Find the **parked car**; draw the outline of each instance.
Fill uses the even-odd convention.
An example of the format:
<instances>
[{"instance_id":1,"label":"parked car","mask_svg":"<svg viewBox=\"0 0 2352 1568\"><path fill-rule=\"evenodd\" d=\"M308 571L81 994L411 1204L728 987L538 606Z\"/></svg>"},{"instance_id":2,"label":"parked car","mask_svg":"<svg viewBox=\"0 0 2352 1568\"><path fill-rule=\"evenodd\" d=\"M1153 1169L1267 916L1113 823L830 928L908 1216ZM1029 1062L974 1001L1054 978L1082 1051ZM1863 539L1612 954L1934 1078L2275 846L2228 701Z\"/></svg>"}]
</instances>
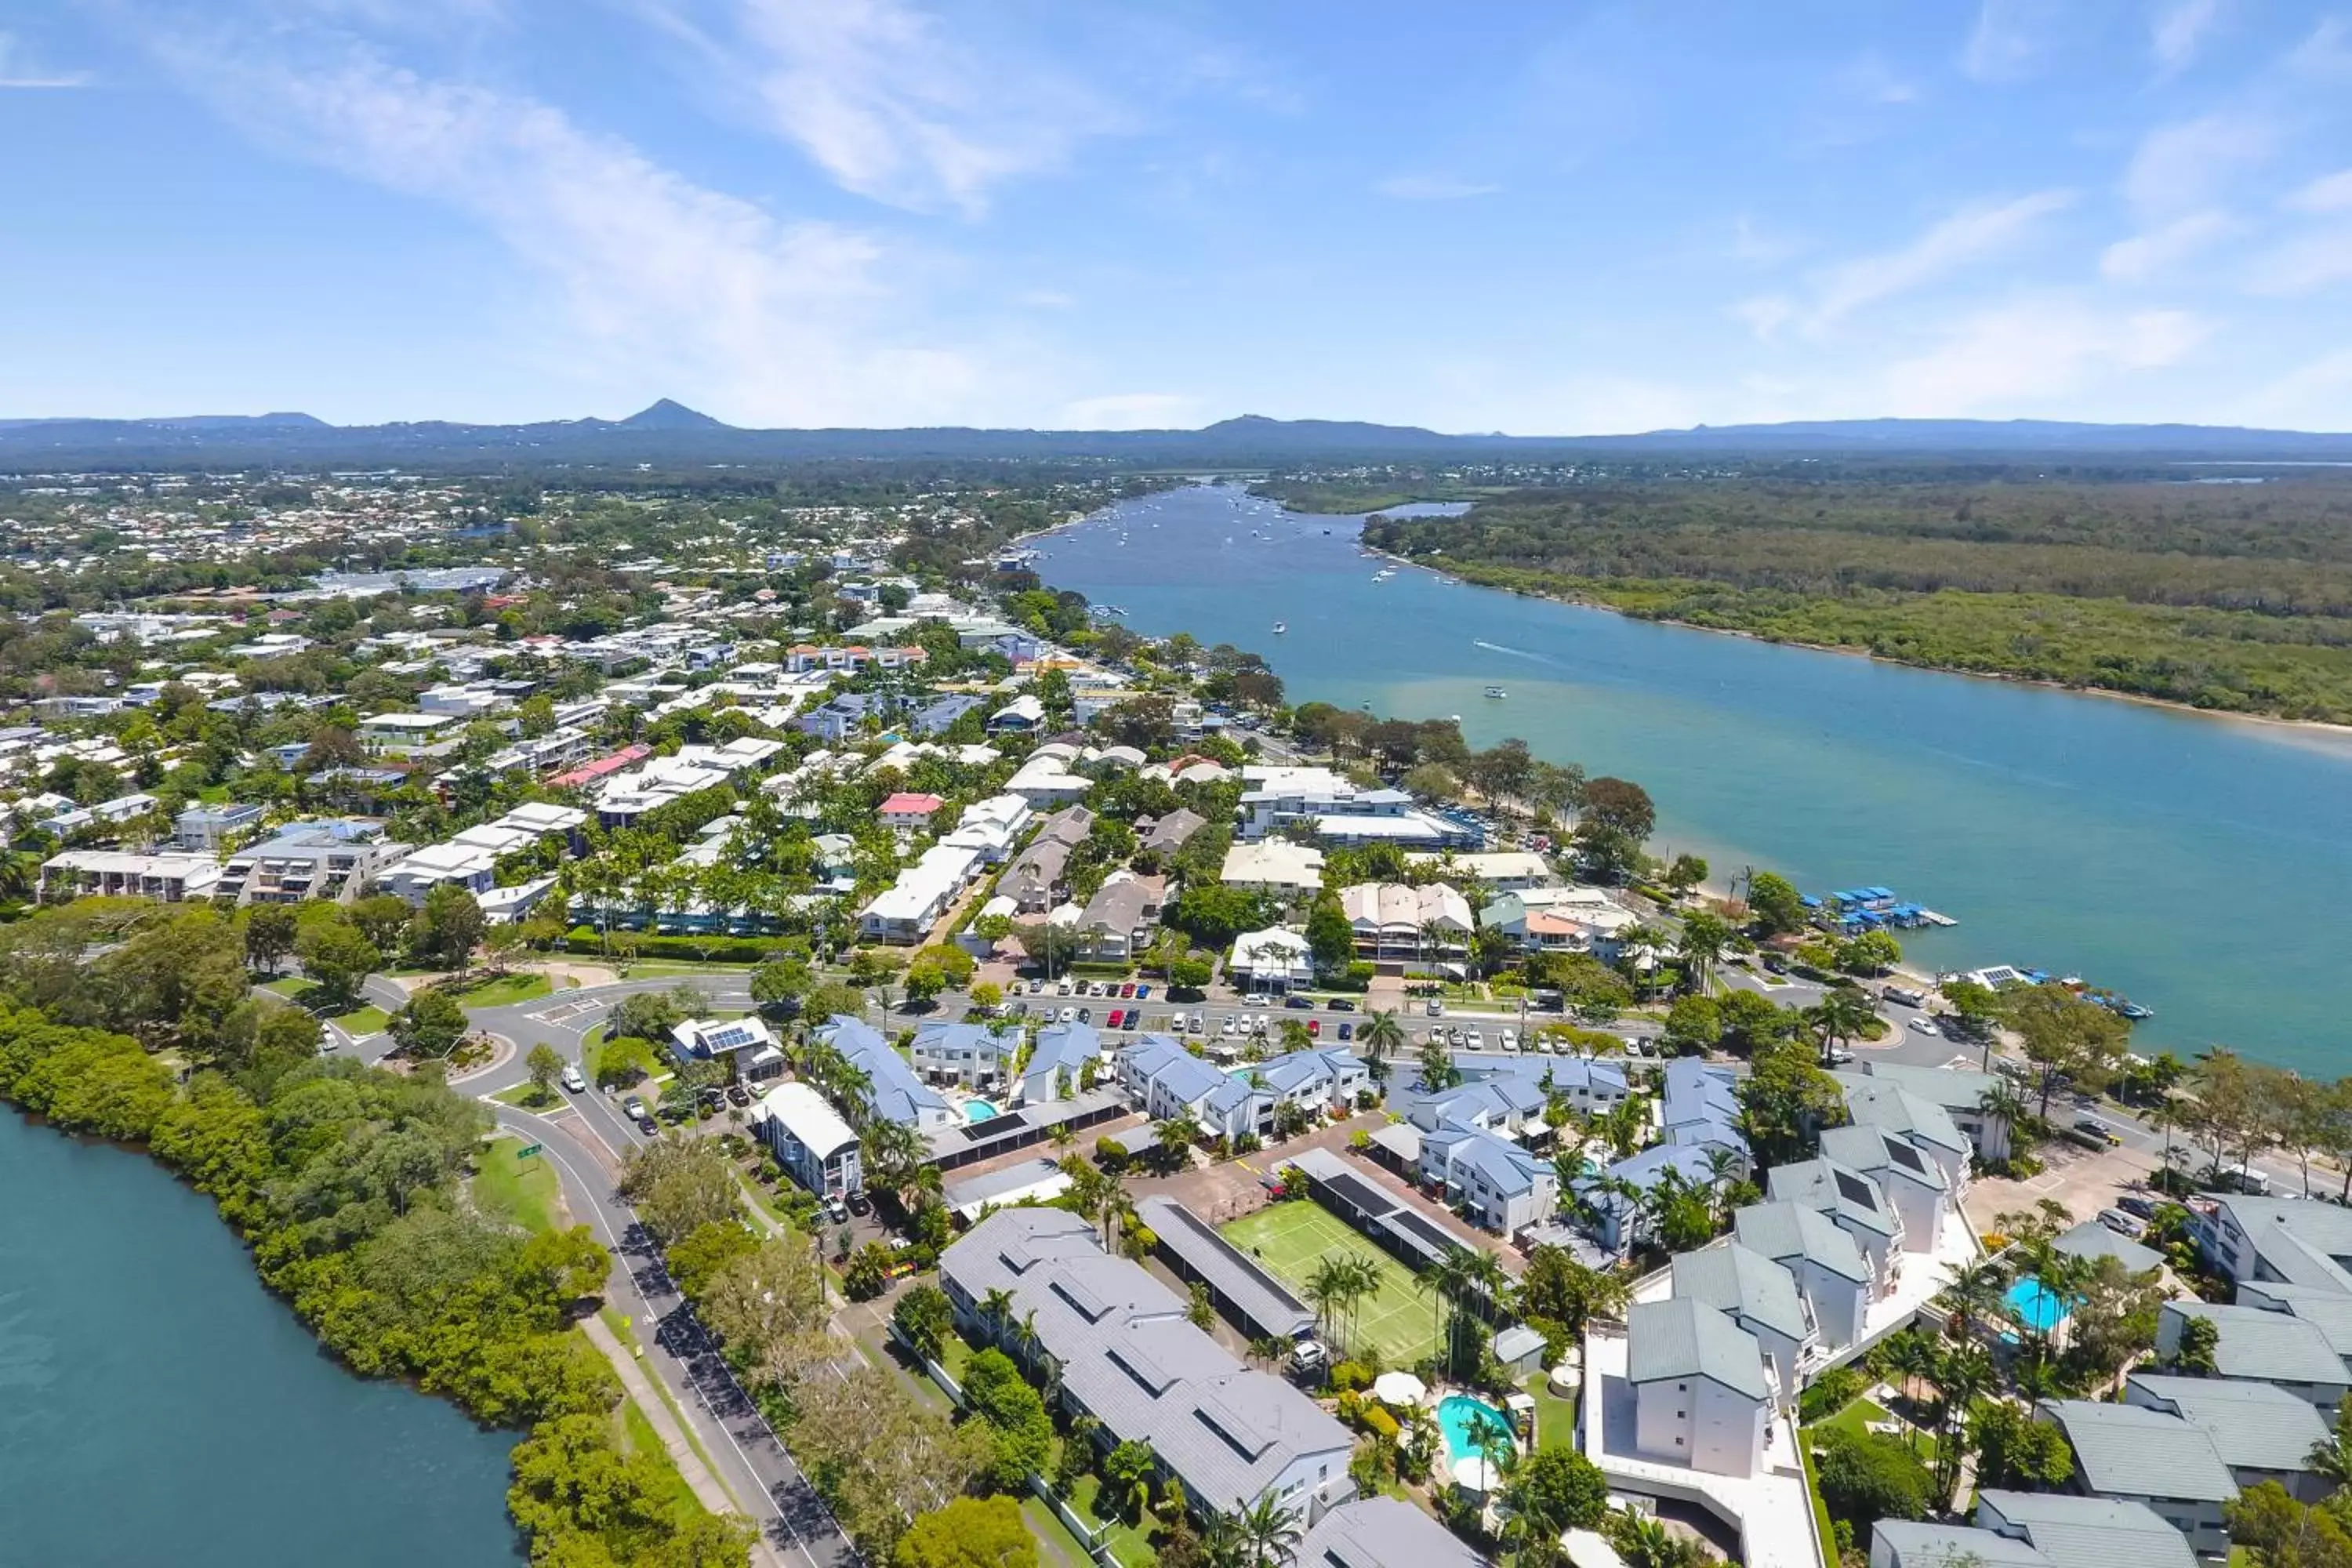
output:
<instances>
[{"instance_id":1,"label":"parked car","mask_svg":"<svg viewBox=\"0 0 2352 1568\"><path fill-rule=\"evenodd\" d=\"M2141 1220L2153 1220L2157 1208L2157 1201L2138 1194L2126 1194L2119 1197L2115 1206Z\"/></svg>"},{"instance_id":2,"label":"parked car","mask_svg":"<svg viewBox=\"0 0 2352 1568\"><path fill-rule=\"evenodd\" d=\"M826 1215L835 1223L845 1223L849 1216L849 1211L844 1195L838 1192L827 1193L824 1205Z\"/></svg>"},{"instance_id":3,"label":"parked car","mask_svg":"<svg viewBox=\"0 0 2352 1568\"><path fill-rule=\"evenodd\" d=\"M1228 1016L1223 1019L1219 1032L1223 1037L1231 1038L1236 1034L1237 1025L1234 1017Z\"/></svg>"},{"instance_id":4,"label":"parked car","mask_svg":"<svg viewBox=\"0 0 2352 1568\"><path fill-rule=\"evenodd\" d=\"M1147 984L1140 984L1137 986L1135 995L1137 1000L1147 1000L1150 999L1151 987Z\"/></svg>"},{"instance_id":5,"label":"parked car","mask_svg":"<svg viewBox=\"0 0 2352 1568\"><path fill-rule=\"evenodd\" d=\"M1076 1009L1073 1006L1063 1006L1058 1013L1058 1020L1066 1024L1075 1022L1076 1016Z\"/></svg>"},{"instance_id":6,"label":"parked car","mask_svg":"<svg viewBox=\"0 0 2352 1568\"><path fill-rule=\"evenodd\" d=\"M563 1089L573 1093L584 1092L586 1086L584 1076L577 1064L567 1064L561 1074L561 1081Z\"/></svg>"},{"instance_id":7,"label":"parked car","mask_svg":"<svg viewBox=\"0 0 2352 1568\"><path fill-rule=\"evenodd\" d=\"M1139 1028L1142 1018L1142 1010L1139 1008L1128 1011L1124 1026L1125 1029L1133 1030Z\"/></svg>"},{"instance_id":8,"label":"parked car","mask_svg":"<svg viewBox=\"0 0 2352 1568\"><path fill-rule=\"evenodd\" d=\"M1357 1010L1357 1005L1353 1000L1336 996L1326 1003L1327 1010L1336 1012L1353 1012Z\"/></svg>"},{"instance_id":9,"label":"parked car","mask_svg":"<svg viewBox=\"0 0 2352 1568\"><path fill-rule=\"evenodd\" d=\"M1304 995L1291 994L1286 996L1284 1005L1286 1008L1301 1010L1311 1010L1314 1005L1312 999Z\"/></svg>"},{"instance_id":10,"label":"parked car","mask_svg":"<svg viewBox=\"0 0 2352 1568\"><path fill-rule=\"evenodd\" d=\"M1343 1020L1338 1025L1337 1038L1341 1041L1347 1041L1352 1039L1352 1023Z\"/></svg>"},{"instance_id":11,"label":"parked car","mask_svg":"<svg viewBox=\"0 0 2352 1568\"><path fill-rule=\"evenodd\" d=\"M872 1205L867 1195L862 1189L848 1194L846 1201L848 1209L852 1214L862 1216L871 1213Z\"/></svg>"},{"instance_id":12,"label":"parked car","mask_svg":"<svg viewBox=\"0 0 2352 1568\"><path fill-rule=\"evenodd\" d=\"M745 1106L750 1103L751 1097L750 1087L740 1080L737 1079L730 1082L726 1089L726 1098L732 1103L738 1106Z\"/></svg>"},{"instance_id":13,"label":"parked car","mask_svg":"<svg viewBox=\"0 0 2352 1568\"><path fill-rule=\"evenodd\" d=\"M1433 1017L1444 1016L1444 1005L1442 998L1433 997L1426 1001L1424 1008L1425 1016Z\"/></svg>"},{"instance_id":14,"label":"parked car","mask_svg":"<svg viewBox=\"0 0 2352 1568\"><path fill-rule=\"evenodd\" d=\"M1125 1016L1125 1009L1112 1009L1106 1021L1106 1027L1115 1029L1121 1027Z\"/></svg>"},{"instance_id":15,"label":"parked car","mask_svg":"<svg viewBox=\"0 0 2352 1568\"><path fill-rule=\"evenodd\" d=\"M2101 1210L2097 1216L2099 1223L2120 1235L2136 1239L2145 1234L2147 1226L2141 1220L2117 1207L2111 1207Z\"/></svg>"},{"instance_id":16,"label":"parked car","mask_svg":"<svg viewBox=\"0 0 2352 1568\"><path fill-rule=\"evenodd\" d=\"M1320 1027L1320 1019L1309 1018L1307 1022L1307 1028L1311 1037L1319 1037Z\"/></svg>"},{"instance_id":17,"label":"parked car","mask_svg":"<svg viewBox=\"0 0 2352 1568\"><path fill-rule=\"evenodd\" d=\"M1474 1050L1484 1050L1485 1042L1482 1031L1475 1026L1468 1030L1466 1037L1467 1048Z\"/></svg>"},{"instance_id":18,"label":"parked car","mask_svg":"<svg viewBox=\"0 0 2352 1568\"><path fill-rule=\"evenodd\" d=\"M1925 994L1917 990L1890 984L1883 988L1881 994L1885 1001L1916 1008L1924 1004Z\"/></svg>"},{"instance_id":19,"label":"parked car","mask_svg":"<svg viewBox=\"0 0 2352 1568\"><path fill-rule=\"evenodd\" d=\"M1202 1034L1206 1030L1202 1014L1195 1013L1189 1017L1189 1032L1195 1035Z\"/></svg>"},{"instance_id":20,"label":"parked car","mask_svg":"<svg viewBox=\"0 0 2352 1568\"><path fill-rule=\"evenodd\" d=\"M1077 1011L1077 1022L1085 1024L1092 1024L1091 1009L1087 1007L1079 1007Z\"/></svg>"},{"instance_id":21,"label":"parked car","mask_svg":"<svg viewBox=\"0 0 2352 1568\"><path fill-rule=\"evenodd\" d=\"M656 1121L645 1101L640 1097L631 1096L624 1103L623 1109L625 1113L646 1131L651 1133L656 1131Z\"/></svg>"},{"instance_id":22,"label":"parked car","mask_svg":"<svg viewBox=\"0 0 2352 1568\"><path fill-rule=\"evenodd\" d=\"M1837 1066L1850 1064L1855 1059L1852 1050L1843 1046L1832 1046L1826 1051L1826 1060L1832 1066Z\"/></svg>"},{"instance_id":23,"label":"parked car","mask_svg":"<svg viewBox=\"0 0 2352 1568\"><path fill-rule=\"evenodd\" d=\"M1134 998L1137 994L1137 984L1132 982L1121 983L1119 990L1119 994L1122 999Z\"/></svg>"}]
</instances>

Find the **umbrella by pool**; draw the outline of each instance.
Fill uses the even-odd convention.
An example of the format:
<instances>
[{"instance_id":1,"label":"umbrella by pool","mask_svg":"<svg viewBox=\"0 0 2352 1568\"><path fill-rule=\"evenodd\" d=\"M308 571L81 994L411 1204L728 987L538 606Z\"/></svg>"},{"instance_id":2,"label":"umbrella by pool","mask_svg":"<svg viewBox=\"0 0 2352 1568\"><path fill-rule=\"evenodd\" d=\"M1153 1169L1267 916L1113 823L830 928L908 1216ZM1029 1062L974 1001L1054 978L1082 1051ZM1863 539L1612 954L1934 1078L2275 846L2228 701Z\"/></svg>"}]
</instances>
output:
<instances>
[{"instance_id":1,"label":"umbrella by pool","mask_svg":"<svg viewBox=\"0 0 2352 1568\"><path fill-rule=\"evenodd\" d=\"M1372 1396L1381 1404L1394 1407L1418 1406L1426 1396L1426 1386L1420 1378L1409 1373L1398 1371L1385 1373L1376 1379L1372 1386Z\"/></svg>"}]
</instances>

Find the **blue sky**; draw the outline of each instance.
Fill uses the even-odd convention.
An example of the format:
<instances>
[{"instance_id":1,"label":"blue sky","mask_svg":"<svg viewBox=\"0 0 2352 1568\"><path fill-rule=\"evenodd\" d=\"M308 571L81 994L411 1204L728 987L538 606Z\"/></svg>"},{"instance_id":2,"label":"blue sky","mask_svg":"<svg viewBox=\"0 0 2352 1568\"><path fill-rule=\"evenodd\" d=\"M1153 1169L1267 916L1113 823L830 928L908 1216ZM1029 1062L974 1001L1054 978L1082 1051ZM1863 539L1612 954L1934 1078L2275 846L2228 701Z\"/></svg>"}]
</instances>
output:
<instances>
[{"instance_id":1,"label":"blue sky","mask_svg":"<svg viewBox=\"0 0 2352 1568\"><path fill-rule=\"evenodd\" d=\"M1499 5L767 0L28 0L0 11L0 144L8 148L0 261L0 414L121 416L299 408L336 421L615 416L667 395L741 425L1187 426L1244 412L1538 434L1877 415L2198 420L2352 430L2352 12L2265 0L2032 0Z\"/></svg>"}]
</instances>

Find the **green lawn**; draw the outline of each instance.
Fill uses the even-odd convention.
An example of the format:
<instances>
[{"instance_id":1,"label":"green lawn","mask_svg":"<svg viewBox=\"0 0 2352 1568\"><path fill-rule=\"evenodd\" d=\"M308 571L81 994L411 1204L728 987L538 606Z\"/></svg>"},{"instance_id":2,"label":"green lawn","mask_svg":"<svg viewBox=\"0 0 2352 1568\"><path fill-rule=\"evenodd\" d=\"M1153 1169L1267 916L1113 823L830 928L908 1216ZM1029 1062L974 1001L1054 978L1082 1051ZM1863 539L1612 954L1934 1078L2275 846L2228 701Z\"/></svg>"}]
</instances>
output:
<instances>
[{"instance_id":1,"label":"green lawn","mask_svg":"<svg viewBox=\"0 0 2352 1568\"><path fill-rule=\"evenodd\" d=\"M513 973L476 983L452 993L464 1007L483 1008L509 1005L550 995L552 988L545 973Z\"/></svg>"},{"instance_id":2,"label":"green lawn","mask_svg":"<svg viewBox=\"0 0 2352 1568\"><path fill-rule=\"evenodd\" d=\"M1142 1526L1130 1525L1115 1517L1107 1517L1095 1507L1102 1485L1099 1478L1090 1473L1082 1477L1066 1500L1081 1519L1108 1529L1105 1540L1116 1560L1127 1568L1150 1568L1157 1557L1151 1543L1151 1533L1157 1527L1157 1521L1147 1513Z\"/></svg>"},{"instance_id":3,"label":"green lawn","mask_svg":"<svg viewBox=\"0 0 2352 1568\"><path fill-rule=\"evenodd\" d=\"M520 1158L520 1151L528 1145L511 1138L500 1138L485 1146L479 1154L479 1170L473 1183L474 1194L484 1208L536 1232L555 1230L562 1209L559 1179L545 1155Z\"/></svg>"},{"instance_id":4,"label":"green lawn","mask_svg":"<svg viewBox=\"0 0 2352 1568\"><path fill-rule=\"evenodd\" d=\"M1436 1349L1440 1333L1430 1297L1419 1289L1411 1273L1400 1263L1312 1199L1277 1203L1222 1227L1224 1237L1302 1294L1318 1259L1333 1254L1369 1259L1380 1279L1377 1290L1356 1304L1349 1330L1335 1324L1334 1333L1350 1331L1360 1343L1376 1347L1386 1366L1405 1368Z\"/></svg>"},{"instance_id":5,"label":"green lawn","mask_svg":"<svg viewBox=\"0 0 2352 1568\"><path fill-rule=\"evenodd\" d=\"M494 1092L491 1098L501 1103L525 1110L548 1110L564 1103L563 1096L558 1091L541 1091L533 1083L527 1082Z\"/></svg>"},{"instance_id":6,"label":"green lawn","mask_svg":"<svg viewBox=\"0 0 2352 1568\"><path fill-rule=\"evenodd\" d=\"M1089 1568L1093 1561L1082 1543L1073 1536L1052 1508L1032 1493L1021 1499L1021 1509L1026 1524L1049 1568Z\"/></svg>"},{"instance_id":7,"label":"green lawn","mask_svg":"<svg viewBox=\"0 0 2352 1568\"><path fill-rule=\"evenodd\" d=\"M1573 1446L1577 1417L1576 1403L1550 1393L1548 1372L1538 1370L1522 1382L1520 1389L1534 1399L1536 1407L1537 1450Z\"/></svg>"},{"instance_id":8,"label":"green lawn","mask_svg":"<svg viewBox=\"0 0 2352 1568\"><path fill-rule=\"evenodd\" d=\"M388 1024L388 1015L379 1007L366 1004L345 1012L331 1013L323 1011L329 1003L321 986L305 977L292 976L267 983L263 988L314 1014L330 1019L355 1038L384 1030Z\"/></svg>"}]
</instances>

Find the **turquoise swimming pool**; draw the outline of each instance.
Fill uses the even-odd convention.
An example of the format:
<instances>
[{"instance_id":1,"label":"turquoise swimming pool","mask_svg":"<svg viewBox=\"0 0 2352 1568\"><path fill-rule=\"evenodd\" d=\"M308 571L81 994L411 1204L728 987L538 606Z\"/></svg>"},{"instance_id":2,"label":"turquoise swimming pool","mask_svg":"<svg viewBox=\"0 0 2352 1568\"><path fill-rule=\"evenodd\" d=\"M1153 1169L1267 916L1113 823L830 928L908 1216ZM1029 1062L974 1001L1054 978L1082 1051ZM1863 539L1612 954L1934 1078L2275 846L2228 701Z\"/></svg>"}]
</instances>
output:
<instances>
[{"instance_id":1,"label":"turquoise swimming pool","mask_svg":"<svg viewBox=\"0 0 2352 1568\"><path fill-rule=\"evenodd\" d=\"M2071 1315L2073 1302L2048 1289L2033 1276L2022 1276L2011 1286L2007 1295L2007 1302L2011 1312L2022 1325L2040 1333L2049 1333Z\"/></svg>"},{"instance_id":2,"label":"turquoise swimming pool","mask_svg":"<svg viewBox=\"0 0 2352 1568\"><path fill-rule=\"evenodd\" d=\"M1001 1108L992 1102L984 1100L973 1099L964 1101L963 1110L968 1122L978 1123L1002 1115Z\"/></svg>"},{"instance_id":3,"label":"turquoise swimming pool","mask_svg":"<svg viewBox=\"0 0 2352 1568\"><path fill-rule=\"evenodd\" d=\"M1450 1459L1454 1461L1479 1456L1481 1452L1473 1438L1476 1415L1482 1413L1506 1434L1507 1442L1512 1428L1504 1413L1484 1401L1469 1395L1457 1394L1446 1396L1437 1406L1438 1420L1445 1440Z\"/></svg>"}]
</instances>

